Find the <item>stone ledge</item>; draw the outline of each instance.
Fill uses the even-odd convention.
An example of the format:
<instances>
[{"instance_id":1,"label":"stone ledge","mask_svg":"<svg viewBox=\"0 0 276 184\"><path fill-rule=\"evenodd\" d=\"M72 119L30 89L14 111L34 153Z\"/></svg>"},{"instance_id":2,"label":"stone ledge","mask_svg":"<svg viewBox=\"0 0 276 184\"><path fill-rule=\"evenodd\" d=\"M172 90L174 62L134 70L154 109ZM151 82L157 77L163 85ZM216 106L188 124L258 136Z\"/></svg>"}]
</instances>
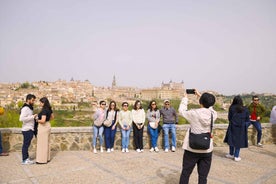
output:
<instances>
[{"instance_id":1,"label":"stone ledge","mask_svg":"<svg viewBox=\"0 0 276 184\"><path fill-rule=\"evenodd\" d=\"M51 127L51 134L56 133L89 133L93 131L93 130L92 126L87 126L83 127ZM16 134L20 133L21 135L21 128L0 128L0 131L3 133L11 133ZM228 126L228 124L215 124L213 128L214 130L219 129L224 129L226 130ZM186 130L188 129L190 125L186 124L187 125L176 125L177 132L178 131ZM261 124L263 128L271 128L273 124L269 123L263 123ZM144 131L148 130L147 129L147 127L145 125ZM116 131L120 131L119 127ZM250 129L253 127L251 126L248 128Z\"/></svg>"},{"instance_id":2,"label":"stone ledge","mask_svg":"<svg viewBox=\"0 0 276 184\"><path fill-rule=\"evenodd\" d=\"M52 151L81 150L87 150L91 149L92 140L93 136L93 130L92 125L88 127L51 127L51 134L50 143ZM22 148L23 137L22 135L21 128L0 128L2 139L3 147L5 151L20 151ZM213 129L214 141L214 146L225 146L228 145L222 142L225 136L228 124L215 124ZM267 144L275 143L276 131L270 123L262 123L263 132L262 139L262 143ZM186 132L190 125L177 125L176 133L177 135L177 147L181 147L185 136ZM248 133L249 145L255 145L256 143L257 132L253 126L249 126ZM150 148L150 138L146 127L145 126L143 137L144 149ZM115 149L121 149L121 135L120 130L118 127L115 139ZM164 140L162 132L161 132L158 138L158 145L161 149L163 146ZM130 143L129 148L134 149L133 132L131 132L130 137ZM34 138L31 145L30 150L35 152L36 144L36 139Z\"/></svg>"}]
</instances>

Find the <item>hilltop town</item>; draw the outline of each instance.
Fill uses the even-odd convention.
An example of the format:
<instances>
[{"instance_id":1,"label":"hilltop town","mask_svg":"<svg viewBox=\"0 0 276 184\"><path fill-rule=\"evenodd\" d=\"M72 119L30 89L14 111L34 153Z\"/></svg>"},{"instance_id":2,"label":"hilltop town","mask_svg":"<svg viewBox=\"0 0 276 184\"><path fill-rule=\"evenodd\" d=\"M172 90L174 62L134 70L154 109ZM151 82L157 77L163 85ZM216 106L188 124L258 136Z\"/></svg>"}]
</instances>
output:
<instances>
[{"instance_id":1,"label":"hilltop town","mask_svg":"<svg viewBox=\"0 0 276 184\"><path fill-rule=\"evenodd\" d=\"M62 108L66 106L78 108L78 102L92 103L96 103L100 100L109 100L111 99L119 102L126 101L130 102L139 99L143 100L160 99L179 99L183 94L185 89L184 82L176 82L170 81L167 83L162 82L162 84L158 87L149 88L145 89L141 89L136 87L127 87L117 86L117 82L115 76L114 76L110 87L99 87L92 84L87 80L83 81L76 80L72 79L69 81L63 80L59 80L52 82L41 81L29 83L12 83L10 84L0 83L0 105L4 107L13 104L16 108L19 102L24 102L25 98L28 93L33 93L39 98L45 96L50 100L52 105L56 108Z\"/></svg>"}]
</instances>

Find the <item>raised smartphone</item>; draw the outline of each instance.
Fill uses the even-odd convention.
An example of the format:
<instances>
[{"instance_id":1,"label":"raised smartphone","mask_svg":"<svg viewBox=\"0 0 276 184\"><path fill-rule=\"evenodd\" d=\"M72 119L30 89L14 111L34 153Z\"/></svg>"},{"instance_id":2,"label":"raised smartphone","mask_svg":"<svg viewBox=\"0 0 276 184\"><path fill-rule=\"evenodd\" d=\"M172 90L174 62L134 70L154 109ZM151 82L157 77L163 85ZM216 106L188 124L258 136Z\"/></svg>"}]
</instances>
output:
<instances>
[{"instance_id":1,"label":"raised smartphone","mask_svg":"<svg viewBox=\"0 0 276 184\"><path fill-rule=\"evenodd\" d=\"M189 94L195 94L195 89L186 89L186 93Z\"/></svg>"}]
</instances>

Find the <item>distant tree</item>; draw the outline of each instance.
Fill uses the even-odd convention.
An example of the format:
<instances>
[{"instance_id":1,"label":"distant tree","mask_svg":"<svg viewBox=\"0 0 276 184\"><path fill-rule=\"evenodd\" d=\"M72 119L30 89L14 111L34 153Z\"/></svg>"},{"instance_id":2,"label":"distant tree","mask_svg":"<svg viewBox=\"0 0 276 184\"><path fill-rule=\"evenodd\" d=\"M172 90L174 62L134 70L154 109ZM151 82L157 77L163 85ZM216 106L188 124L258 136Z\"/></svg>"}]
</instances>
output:
<instances>
[{"instance_id":1,"label":"distant tree","mask_svg":"<svg viewBox=\"0 0 276 184\"><path fill-rule=\"evenodd\" d=\"M23 106L24 102L22 101L18 101L17 103L17 107L20 108Z\"/></svg>"},{"instance_id":2,"label":"distant tree","mask_svg":"<svg viewBox=\"0 0 276 184\"><path fill-rule=\"evenodd\" d=\"M28 89L30 86L31 85L27 82L23 83L22 83L20 87L24 89Z\"/></svg>"},{"instance_id":3,"label":"distant tree","mask_svg":"<svg viewBox=\"0 0 276 184\"><path fill-rule=\"evenodd\" d=\"M15 104L16 106L15 102L11 102L10 104L6 105L7 109L15 109Z\"/></svg>"},{"instance_id":4,"label":"distant tree","mask_svg":"<svg viewBox=\"0 0 276 184\"><path fill-rule=\"evenodd\" d=\"M32 84L28 83L30 82L25 82L21 84L20 87L17 88L16 91L20 89L34 89L38 87L36 87Z\"/></svg>"}]
</instances>

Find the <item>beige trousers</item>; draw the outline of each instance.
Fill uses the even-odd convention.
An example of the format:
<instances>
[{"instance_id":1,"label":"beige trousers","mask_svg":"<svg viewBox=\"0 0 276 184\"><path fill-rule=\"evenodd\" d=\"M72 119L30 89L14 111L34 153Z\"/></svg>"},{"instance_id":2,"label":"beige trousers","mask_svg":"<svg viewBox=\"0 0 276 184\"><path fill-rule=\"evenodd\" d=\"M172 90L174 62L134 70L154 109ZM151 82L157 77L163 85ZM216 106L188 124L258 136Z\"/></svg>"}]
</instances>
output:
<instances>
[{"instance_id":1,"label":"beige trousers","mask_svg":"<svg viewBox=\"0 0 276 184\"><path fill-rule=\"evenodd\" d=\"M46 162L50 161L50 136L51 126L49 122L45 122L44 124L40 124L40 122L38 126L37 143L36 158L36 162L41 163L48 163Z\"/></svg>"}]
</instances>

